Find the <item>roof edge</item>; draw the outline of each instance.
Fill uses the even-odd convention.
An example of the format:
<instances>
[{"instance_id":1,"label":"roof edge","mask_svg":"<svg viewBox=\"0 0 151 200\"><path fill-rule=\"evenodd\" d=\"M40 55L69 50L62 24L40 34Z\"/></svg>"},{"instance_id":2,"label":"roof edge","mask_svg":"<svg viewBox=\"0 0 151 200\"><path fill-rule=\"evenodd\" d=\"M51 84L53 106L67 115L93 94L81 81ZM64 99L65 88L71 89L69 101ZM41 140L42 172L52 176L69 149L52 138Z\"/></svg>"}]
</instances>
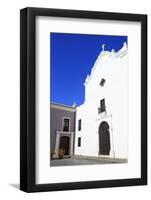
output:
<instances>
[{"instance_id":1,"label":"roof edge","mask_svg":"<svg viewBox=\"0 0 151 200\"><path fill-rule=\"evenodd\" d=\"M63 104L56 103L54 102L50 102L50 107L53 108L64 110L69 111L75 112L76 111L76 107L71 106Z\"/></svg>"}]
</instances>

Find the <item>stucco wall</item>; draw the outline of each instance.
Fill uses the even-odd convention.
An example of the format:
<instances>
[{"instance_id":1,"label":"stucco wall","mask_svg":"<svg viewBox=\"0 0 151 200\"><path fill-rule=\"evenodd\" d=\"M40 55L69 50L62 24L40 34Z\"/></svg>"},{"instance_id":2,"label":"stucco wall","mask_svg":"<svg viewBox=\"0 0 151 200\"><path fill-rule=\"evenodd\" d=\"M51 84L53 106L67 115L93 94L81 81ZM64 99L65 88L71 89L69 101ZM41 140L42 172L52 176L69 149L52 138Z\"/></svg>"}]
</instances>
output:
<instances>
[{"instance_id":1,"label":"stucco wall","mask_svg":"<svg viewBox=\"0 0 151 200\"><path fill-rule=\"evenodd\" d=\"M108 122L110 129L110 138L111 146L110 157L123 158L127 158L128 154L127 150L128 132L127 128L128 126L127 121L128 105L128 98L127 94L128 84L127 78L128 60L127 46L125 44L122 49L118 53L112 52L101 52L97 60L92 69L90 76L86 79L85 84L85 100L84 104L77 108L77 120L82 118L82 130L79 132L76 127L76 131L75 154L82 155L94 156L98 156L99 148L99 137L98 130L100 125L102 121ZM98 108L100 105L100 100L105 98L106 109L106 113L98 114ZM77 147L77 138L81 136L81 147ZM102 88L99 84L102 78L106 80L105 84Z\"/></svg>"},{"instance_id":2,"label":"stucco wall","mask_svg":"<svg viewBox=\"0 0 151 200\"><path fill-rule=\"evenodd\" d=\"M63 110L64 109L55 108L51 106L50 111L50 119L51 123L50 124L50 139L51 151L54 152L56 139L56 131L62 131L63 125L63 118L66 117L71 119L70 122L70 132L74 132L75 130L75 115L76 115L75 111Z\"/></svg>"}]
</instances>

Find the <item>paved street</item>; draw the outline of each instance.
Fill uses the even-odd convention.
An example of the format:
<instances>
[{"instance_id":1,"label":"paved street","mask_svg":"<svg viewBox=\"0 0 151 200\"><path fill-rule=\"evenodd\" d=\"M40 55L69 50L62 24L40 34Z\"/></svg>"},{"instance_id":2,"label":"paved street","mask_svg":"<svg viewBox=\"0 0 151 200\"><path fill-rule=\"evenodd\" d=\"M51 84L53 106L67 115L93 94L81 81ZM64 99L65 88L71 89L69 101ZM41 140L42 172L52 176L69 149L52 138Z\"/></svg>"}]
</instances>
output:
<instances>
[{"instance_id":1,"label":"paved street","mask_svg":"<svg viewBox=\"0 0 151 200\"><path fill-rule=\"evenodd\" d=\"M113 163L111 164L120 163L126 163L127 161L128 160L120 159L113 159L101 158L97 159L83 158L66 158L62 159L59 159L51 160L51 166L61 166L76 165L83 165L98 164L109 164Z\"/></svg>"}]
</instances>

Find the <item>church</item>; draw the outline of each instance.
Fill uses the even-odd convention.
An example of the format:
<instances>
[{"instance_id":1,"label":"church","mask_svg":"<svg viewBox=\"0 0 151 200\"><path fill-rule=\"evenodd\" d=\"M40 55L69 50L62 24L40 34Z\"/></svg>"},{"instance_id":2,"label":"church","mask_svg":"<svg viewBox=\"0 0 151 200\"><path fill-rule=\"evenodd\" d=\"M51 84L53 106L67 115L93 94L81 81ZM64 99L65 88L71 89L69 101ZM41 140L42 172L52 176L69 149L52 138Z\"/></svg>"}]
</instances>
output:
<instances>
[{"instance_id":1,"label":"church","mask_svg":"<svg viewBox=\"0 0 151 200\"><path fill-rule=\"evenodd\" d=\"M64 156L67 157L75 156L96 157L103 157L121 159L128 159L128 126L127 122L128 112L128 93L127 89L128 79L128 48L125 41L122 48L117 53L113 50L109 51L105 51L105 45L102 46L102 49L91 70L91 73L87 75L84 83L85 89L85 99L82 105L78 106L75 105L69 106L53 103L50 106L51 112L50 116L51 124L51 147L52 159L58 156L59 149L64 149Z\"/></svg>"}]
</instances>

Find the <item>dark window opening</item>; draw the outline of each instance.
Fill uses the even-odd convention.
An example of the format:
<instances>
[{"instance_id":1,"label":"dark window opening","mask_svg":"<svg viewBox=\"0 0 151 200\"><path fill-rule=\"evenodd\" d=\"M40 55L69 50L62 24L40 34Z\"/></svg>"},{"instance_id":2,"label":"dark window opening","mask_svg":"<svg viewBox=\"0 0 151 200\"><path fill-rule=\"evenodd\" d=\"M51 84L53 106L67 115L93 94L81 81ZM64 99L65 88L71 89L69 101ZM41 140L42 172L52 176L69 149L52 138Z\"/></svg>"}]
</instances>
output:
<instances>
[{"instance_id":1,"label":"dark window opening","mask_svg":"<svg viewBox=\"0 0 151 200\"><path fill-rule=\"evenodd\" d=\"M81 147L81 137L78 137L78 147Z\"/></svg>"},{"instance_id":2,"label":"dark window opening","mask_svg":"<svg viewBox=\"0 0 151 200\"><path fill-rule=\"evenodd\" d=\"M69 132L69 119L68 118L64 118L63 127L63 131L65 132Z\"/></svg>"},{"instance_id":3,"label":"dark window opening","mask_svg":"<svg viewBox=\"0 0 151 200\"><path fill-rule=\"evenodd\" d=\"M98 110L98 114L102 113L101 112L101 108L99 106Z\"/></svg>"},{"instance_id":4,"label":"dark window opening","mask_svg":"<svg viewBox=\"0 0 151 200\"><path fill-rule=\"evenodd\" d=\"M102 99L100 102L100 112L105 112L106 111L105 100L106 99Z\"/></svg>"},{"instance_id":5,"label":"dark window opening","mask_svg":"<svg viewBox=\"0 0 151 200\"><path fill-rule=\"evenodd\" d=\"M78 131L82 130L81 129L81 123L82 123L81 119L79 120L78 121Z\"/></svg>"},{"instance_id":6,"label":"dark window opening","mask_svg":"<svg viewBox=\"0 0 151 200\"><path fill-rule=\"evenodd\" d=\"M104 78L102 78L100 83L101 84L99 85L103 87L106 81Z\"/></svg>"}]
</instances>

